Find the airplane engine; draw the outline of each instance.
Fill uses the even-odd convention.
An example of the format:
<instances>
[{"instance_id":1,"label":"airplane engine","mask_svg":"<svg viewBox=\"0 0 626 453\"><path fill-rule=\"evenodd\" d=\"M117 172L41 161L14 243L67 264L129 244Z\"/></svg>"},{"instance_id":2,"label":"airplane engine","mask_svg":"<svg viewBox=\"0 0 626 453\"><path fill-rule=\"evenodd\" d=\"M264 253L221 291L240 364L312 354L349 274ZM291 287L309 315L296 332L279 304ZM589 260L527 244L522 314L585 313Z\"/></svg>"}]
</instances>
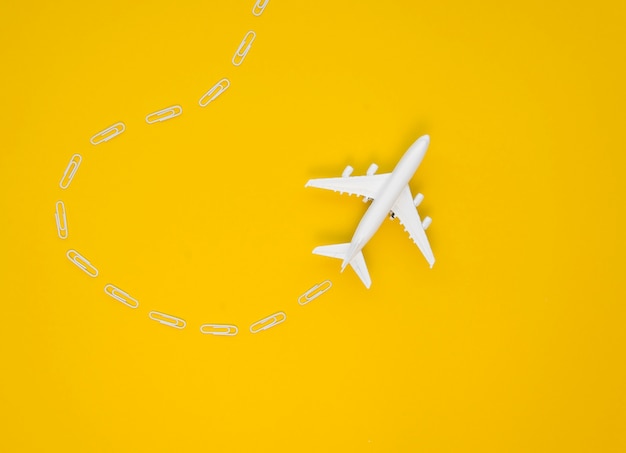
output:
<instances>
[{"instance_id":1,"label":"airplane engine","mask_svg":"<svg viewBox=\"0 0 626 453\"><path fill-rule=\"evenodd\" d=\"M349 164L344 170L342 174L342 177L346 178L350 176L352 173L354 169Z\"/></svg>"},{"instance_id":2,"label":"airplane engine","mask_svg":"<svg viewBox=\"0 0 626 453\"><path fill-rule=\"evenodd\" d=\"M378 169L378 165L374 163L372 163L366 172L367 176L371 176L375 174Z\"/></svg>"},{"instance_id":3,"label":"airplane engine","mask_svg":"<svg viewBox=\"0 0 626 453\"><path fill-rule=\"evenodd\" d=\"M415 206L416 207L418 207L420 205L424 198L424 195L420 193L418 193L415 197L413 201Z\"/></svg>"},{"instance_id":4,"label":"airplane engine","mask_svg":"<svg viewBox=\"0 0 626 453\"><path fill-rule=\"evenodd\" d=\"M424 218L422 222L422 228L426 231L431 224L432 222L432 219L428 216Z\"/></svg>"}]
</instances>

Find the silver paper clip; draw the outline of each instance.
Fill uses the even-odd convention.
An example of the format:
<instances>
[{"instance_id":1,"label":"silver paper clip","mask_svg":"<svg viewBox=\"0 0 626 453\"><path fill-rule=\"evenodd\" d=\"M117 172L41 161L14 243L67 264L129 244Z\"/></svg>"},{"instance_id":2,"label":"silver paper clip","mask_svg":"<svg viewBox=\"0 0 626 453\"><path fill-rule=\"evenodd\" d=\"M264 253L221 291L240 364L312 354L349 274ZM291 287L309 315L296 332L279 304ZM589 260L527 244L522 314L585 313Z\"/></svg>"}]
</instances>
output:
<instances>
[{"instance_id":1,"label":"silver paper clip","mask_svg":"<svg viewBox=\"0 0 626 453\"><path fill-rule=\"evenodd\" d=\"M55 215L58 237L65 240L68 236L68 228L66 214L65 206L63 201L57 201L56 206Z\"/></svg>"},{"instance_id":2,"label":"silver paper clip","mask_svg":"<svg viewBox=\"0 0 626 453\"><path fill-rule=\"evenodd\" d=\"M232 61L233 65L238 66L242 63L248 53L253 42L256 36L255 31L248 31L241 42L237 50L233 56Z\"/></svg>"},{"instance_id":3,"label":"silver paper clip","mask_svg":"<svg viewBox=\"0 0 626 453\"><path fill-rule=\"evenodd\" d=\"M257 1L253 7L252 11L253 15L258 16L260 16L263 12L269 2L269 0L257 0Z\"/></svg>"},{"instance_id":4,"label":"silver paper clip","mask_svg":"<svg viewBox=\"0 0 626 453\"><path fill-rule=\"evenodd\" d=\"M182 319L163 313L155 311L151 311L148 316L151 319L165 325L179 329L185 328L186 322Z\"/></svg>"},{"instance_id":5,"label":"silver paper clip","mask_svg":"<svg viewBox=\"0 0 626 453\"><path fill-rule=\"evenodd\" d=\"M223 78L218 82L208 91L199 99L199 104L201 107L205 107L219 96L230 86L230 82L227 78Z\"/></svg>"},{"instance_id":6,"label":"silver paper clip","mask_svg":"<svg viewBox=\"0 0 626 453\"><path fill-rule=\"evenodd\" d=\"M91 137L90 141L93 145L97 145L101 143L105 142L115 137L125 131L125 126L123 122L118 122L105 129Z\"/></svg>"},{"instance_id":7,"label":"silver paper clip","mask_svg":"<svg viewBox=\"0 0 626 453\"><path fill-rule=\"evenodd\" d=\"M76 251L77 250L70 249L66 254L69 260L73 262L76 266L83 270L86 274L93 278L98 277L98 270L83 256Z\"/></svg>"},{"instance_id":8,"label":"silver paper clip","mask_svg":"<svg viewBox=\"0 0 626 453\"><path fill-rule=\"evenodd\" d=\"M139 302L128 294L119 288L111 284L107 284L104 288L104 292L111 297L116 300L126 305L131 308L135 309L139 306Z\"/></svg>"},{"instance_id":9,"label":"silver paper clip","mask_svg":"<svg viewBox=\"0 0 626 453\"><path fill-rule=\"evenodd\" d=\"M158 122L164 121L182 115L182 107L179 105L175 105L149 114L145 117L147 124L152 124Z\"/></svg>"},{"instance_id":10,"label":"silver paper clip","mask_svg":"<svg viewBox=\"0 0 626 453\"><path fill-rule=\"evenodd\" d=\"M82 158L80 154L74 154L71 158L66 168L62 178L60 182L60 187L63 189L67 189L72 181L82 161Z\"/></svg>"},{"instance_id":11,"label":"silver paper clip","mask_svg":"<svg viewBox=\"0 0 626 453\"><path fill-rule=\"evenodd\" d=\"M202 334L206 334L218 336L233 336L237 335L238 331L238 327L234 325L218 324L204 324L200 326L200 331Z\"/></svg>"},{"instance_id":12,"label":"silver paper clip","mask_svg":"<svg viewBox=\"0 0 626 453\"><path fill-rule=\"evenodd\" d=\"M298 303L301 305L305 305L323 294L327 291L332 287L332 281L326 280L314 286L307 291L298 298Z\"/></svg>"},{"instance_id":13,"label":"silver paper clip","mask_svg":"<svg viewBox=\"0 0 626 453\"><path fill-rule=\"evenodd\" d=\"M277 312L277 313L262 319L254 323L250 327L250 332L254 334L270 328L285 321L286 319L286 314L283 312Z\"/></svg>"}]
</instances>

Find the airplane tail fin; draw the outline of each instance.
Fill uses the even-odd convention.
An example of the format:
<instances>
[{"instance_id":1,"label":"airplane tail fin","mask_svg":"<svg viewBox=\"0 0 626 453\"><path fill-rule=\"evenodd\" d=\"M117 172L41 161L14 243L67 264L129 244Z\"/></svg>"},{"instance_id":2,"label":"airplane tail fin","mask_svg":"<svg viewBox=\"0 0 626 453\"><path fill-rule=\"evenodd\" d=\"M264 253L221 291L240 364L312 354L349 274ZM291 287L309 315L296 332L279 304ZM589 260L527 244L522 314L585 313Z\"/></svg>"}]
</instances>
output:
<instances>
[{"instance_id":1,"label":"airplane tail fin","mask_svg":"<svg viewBox=\"0 0 626 453\"><path fill-rule=\"evenodd\" d=\"M351 243L346 243L340 244L316 247L313 251L314 254L345 260L350 250ZM362 252L360 251L349 263L366 287L369 289L371 285L371 280L369 274Z\"/></svg>"}]
</instances>

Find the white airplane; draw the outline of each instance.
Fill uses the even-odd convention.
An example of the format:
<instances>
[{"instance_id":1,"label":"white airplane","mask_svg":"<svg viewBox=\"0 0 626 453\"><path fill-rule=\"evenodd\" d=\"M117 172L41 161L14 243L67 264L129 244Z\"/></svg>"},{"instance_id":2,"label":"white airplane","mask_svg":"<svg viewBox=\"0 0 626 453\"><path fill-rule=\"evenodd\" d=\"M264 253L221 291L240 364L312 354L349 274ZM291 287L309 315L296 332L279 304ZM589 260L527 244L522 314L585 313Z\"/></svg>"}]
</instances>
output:
<instances>
[{"instance_id":1,"label":"white airplane","mask_svg":"<svg viewBox=\"0 0 626 453\"><path fill-rule=\"evenodd\" d=\"M367 176L350 176L354 168L347 166L340 178L310 179L304 187L316 187L364 197L363 202L373 201L361 220L350 243L322 246L315 248L312 253L344 260L340 271L343 271L349 263L367 288L371 287L371 280L362 253L362 249L378 230L389 212L391 220L397 216L411 238L416 244L432 268L435 260L425 231L432 221L427 216L422 223L416 208L424 198L420 192L413 198L408 184L419 166L428 148L430 140L429 135L424 135L411 145L391 173L374 175L379 166L372 163L367 172Z\"/></svg>"}]
</instances>

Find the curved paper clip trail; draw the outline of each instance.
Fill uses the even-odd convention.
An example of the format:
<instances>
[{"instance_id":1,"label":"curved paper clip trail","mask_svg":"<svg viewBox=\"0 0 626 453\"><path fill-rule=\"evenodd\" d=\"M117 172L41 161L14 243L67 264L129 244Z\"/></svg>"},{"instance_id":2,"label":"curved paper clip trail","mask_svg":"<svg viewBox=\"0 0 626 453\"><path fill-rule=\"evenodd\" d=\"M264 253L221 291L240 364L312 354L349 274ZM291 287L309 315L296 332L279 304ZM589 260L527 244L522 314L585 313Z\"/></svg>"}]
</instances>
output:
<instances>
[{"instance_id":1,"label":"curved paper clip trail","mask_svg":"<svg viewBox=\"0 0 626 453\"><path fill-rule=\"evenodd\" d=\"M301 305L305 305L323 294L327 291L332 287L332 281L326 280L314 286L307 291L298 298L298 303Z\"/></svg>"},{"instance_id":2,"label":"curved paper clip trail","mask_svg":"<svg viewBox=\"0 0 626 453\"><path fill-rule=\"evenodd\" d=\"M200 331L202 334L206 334L218 336L233 336L237 335L238 331L238 327L234 325L218 324L204 324L200 326Z\"/></svg>"},{"instance_id":3,"label":"curved paper clip trail","mask_svg":"<svg viewBox=\"0 0 626 453\"><path fill-rule=\"evenodd\" d=\"M165 121L178 116L182 115L182 107L179 105L175 105L149 114L148 114L145 119L148 124Z\"/></svg>"},{"instance_id":4,"label":"curved paper clip trail","mask_svg":"<svg viewBox=\"0 0 626 453\"><path fill-rule=\"evenodd\" d=\"M151 311L148 315L150 319L151 319L165 325L179 329L185 329L186 323L183 319L179 318L160 312L155 311Z\"/></svg>"},{"instance_id":5,"label":"curved paper clip trail","mask_svg":"<svg viewBox=\"0 0 626 453\"><path fill-rule=\"evenodd\" d=\"M107 141L115 137L125 131L125 126L123 122L118 122L103 130L99 132L90 138L90 144L97 145Z\"/></svg>"},{"instance_id":6,"label":"curved paper clip trail","mask_svg":"<svg viewBox=\"0 0 626 453\"><path fill-rule=\"evenodd\" d=\"M76 251L77 250L70 249L66 254L69 260L73 262L77 266L91 277L94 278L98 276L98 270L83 256Z\"/></svg>"},{"instance_id":7,"label":"curved paper clip trail","mask_svg":"<svg viewBox=\"0 0 626 453\"><path fill-rule=\"evenodd\" d=\"M283 312L277 312L277 313L262 319L254 323L250 327L250 332L254 334L270 328L285 321L286 319L286 314Z\"/></svg>"},{"instance_id":8,"label":"curved paper clip trail","mask_svg":"<svg viewBox=\"0 0 626 453\"><path fill-rule=\"evenodd\" d=\"M237 50L233 56L232 61L233 65L238 66L242 63L248 53L253 42L256 36L255 31L248 31L241 42Z\"/></svg>"},{"instance_id":9,"label":"curved paper clip trail","mask_svg":"<svg viewBox=\"0 0 626 453\"><path fill-rule=\"evenodd\" d=\"M62 178L60 182L60 187L63 189L67 189L72 181L82 161L82 158L80 154L74 154L71 158L65 170Z\"/></svg>"},{"instance_id":10,"label":"curved paper clip trail","mask_svg":"<svg viewBox=\"0 0 626 453\"><path fill-rule=\"evenodd\" d=\"M124 291L117 287L111 284L107 284L104 288L104 292L111 297L116 300L126 305L131 308L135 309L139 306L139 302Z\"/></svg>"},{"instance_id":11,"label":"curved paper clip trail","mask_svg":"<svg viewBox=\"0 0 626 453\"><path fill-rule=\"evenodd\" d=\"M66 239L68 236L68 228L66 214L65 206L63 201L57 201L56 206L55 215L57 230L58 235L60 239Z\"/></svg>"},{"instance_id":12,"label":"curved paper clip trail","mask_svg":"<svg viewBox=\"0 0 626 453\"><path fill-rule=\"evenodd\" d=\"M201 107L205 107L219 96L230 86L230 82L227 78L223 78L207 91L199 100L199 104Z\"/></svg>"},{"instance_id":13,"label":"curved paper clip trail","mask_svg":"<svg viewBox=\"0 0 626 453\"><path fill-rule=\"evenodd\" d=\"M257 0L257 1L253 7L252 11L253 15L258 16L260 16L263 12L269 2L269 0Z\"/></svg>"}]
</instances>

